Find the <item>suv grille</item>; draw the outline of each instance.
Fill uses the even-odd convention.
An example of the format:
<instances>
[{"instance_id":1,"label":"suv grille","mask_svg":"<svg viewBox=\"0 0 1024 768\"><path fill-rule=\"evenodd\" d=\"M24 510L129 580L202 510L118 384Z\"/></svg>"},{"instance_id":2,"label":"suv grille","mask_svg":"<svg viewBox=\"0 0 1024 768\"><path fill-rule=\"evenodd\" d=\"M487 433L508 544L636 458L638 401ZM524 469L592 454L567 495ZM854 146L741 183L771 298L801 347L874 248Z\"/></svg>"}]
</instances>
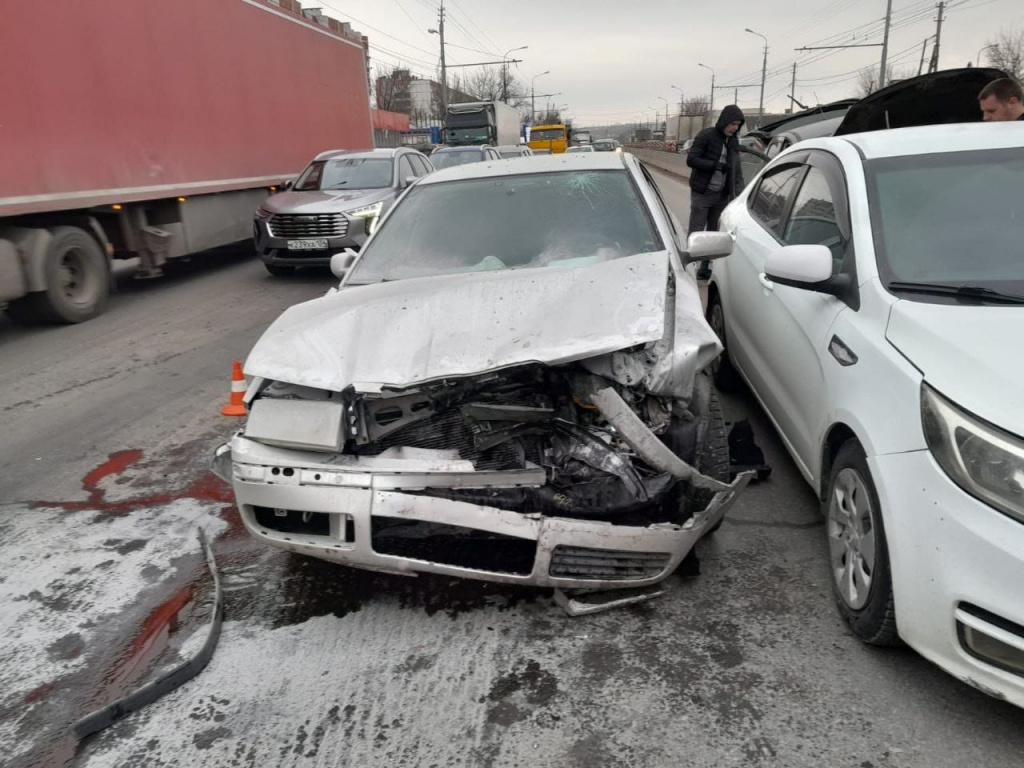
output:
<instances>
[{"instance_id":1,"label":"suv grille","mask_svg":"<svg viewBox=\"0 0 1024 768\"><path fill-rule=\"evenodd\" d=\"M620 580L636 580L654 577L662 573L668 565L671 556L666 553L650 553L631 551L621 551L563 546L557 546L551 556L549 571L550 576L581 579Z\"/></svg>"},{"instance_id":2,"label":"suv grille","mask_svg":"<svg viewBox=\"0 0 1024 768\"><path fill-rule=\"evenodd\" d=\"M346 235L348 231L348 219L341 213L327 213L323 214L275 214L270 218L268 225L271 235L275 237L291 239L302 238L320 238L341 237Z\"/></svg>"}]
</instances>

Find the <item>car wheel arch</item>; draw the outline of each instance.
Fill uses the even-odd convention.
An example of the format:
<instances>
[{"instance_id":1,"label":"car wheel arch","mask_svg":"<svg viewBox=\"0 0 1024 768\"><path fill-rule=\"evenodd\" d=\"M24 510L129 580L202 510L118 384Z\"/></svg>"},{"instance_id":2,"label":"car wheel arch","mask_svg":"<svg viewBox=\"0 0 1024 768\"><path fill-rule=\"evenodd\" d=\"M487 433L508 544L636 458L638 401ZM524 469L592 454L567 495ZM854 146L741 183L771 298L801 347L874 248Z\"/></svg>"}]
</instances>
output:
<instances>
[{"instance_id":1,"label":"car wheel arch","mask_svg":"<svg viewBox=\"0 0 1024 768\"><path fill-rule=\"evenodd\" d=\"M817 474L818 480L818 489L819 497L822 502L827 502L828 486L833 464L842 446L848 441L853 440L864 450L864 444L853 429L844 422L836 422L829 427L822 442L821 458Z\"/></svg>"}]
</instances>

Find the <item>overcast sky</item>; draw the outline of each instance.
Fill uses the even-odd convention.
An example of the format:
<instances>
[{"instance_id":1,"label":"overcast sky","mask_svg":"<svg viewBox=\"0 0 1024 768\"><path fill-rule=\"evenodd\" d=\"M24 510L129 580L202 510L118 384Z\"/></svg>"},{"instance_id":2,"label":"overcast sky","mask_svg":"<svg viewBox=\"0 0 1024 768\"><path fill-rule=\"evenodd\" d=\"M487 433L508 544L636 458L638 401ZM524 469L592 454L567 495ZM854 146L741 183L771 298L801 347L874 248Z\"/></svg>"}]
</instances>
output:
<instances>
[{"instance_id":1,"label":"overcast sky","mask_svg":"<svg viewBox=\"0 0 1024 768\"><path fill-rule=\"evenodd\" d=\"M666 99L678 105L681 90L691 96L710 92L711 71L698 67L698 61L715 69L717 85L758 84L738 91L740 105L750 113L757 113L763 46L762 39L744 31L747 26L765 36L769 42L766 111L786 108L794 60L798 61L796 98L809 105L855 94L858 69L879 64L880 47L796 53L799 46L881 42L886 0L731 0L447 0L448 64L497 60L510 48L530 46L512 55L523 60L517 73L527 82L548 69L551 73L536 79L537 93L559 93L550 100L566 109L579 125L632 121L664 111ZM405 64L421 76L432 76L437 66L438 38L426 30L437 25L438 0L303 0L306 7L322 6L326 14L350 22L371 39L371 54L379 64ZM964 66L1001 30L1024 30L1024 3L1020 0L948 0L940 47L940 68ZM897 68L917 72L924 38L935 35L936 0L894 0L889 59ZM716 106L733 101L733 89L716 90Z\"/></svg>"}]
</instances>

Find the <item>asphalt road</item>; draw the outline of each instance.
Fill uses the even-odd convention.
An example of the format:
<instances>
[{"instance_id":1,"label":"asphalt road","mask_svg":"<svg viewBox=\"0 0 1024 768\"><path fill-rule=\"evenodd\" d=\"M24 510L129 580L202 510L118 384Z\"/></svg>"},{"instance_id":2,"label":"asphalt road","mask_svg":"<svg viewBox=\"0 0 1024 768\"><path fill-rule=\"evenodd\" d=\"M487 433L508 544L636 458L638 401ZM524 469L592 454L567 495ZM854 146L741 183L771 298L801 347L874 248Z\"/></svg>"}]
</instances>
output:
<instances>
[{"instance_id":1,"label":"asphalt road","mask_svg":"<svg viewBox=\"0 0 1024 768\"><path fill-rule=\"evenodd\" d=\"M126 272L108 314L78 327L25 330L0 321L0 607L0 763L15 766L673 766L825 766L871 768L1019 767L1024 761L1024 713L965 686L909 651L864 648L845 630L831 604L822 523L817 504L749 395L726 399L729 419L749 418L775 471L769 481L750 487L718 532L700 545L701 575L668 580L669 594L650 604L572 620L553 605L548 592L496 587L444 578L401 578L347 570L255 546L241 529L224 486L205 471L208 454L238 423L220 416L232 359L242 359L262 330L286 305L322 294L333 282L327 273L272 279L248 253L235 251L152 283L135 283ZM210 615L211 587L195 538L198 526L212 535L225 588L226 622L213 661L192 683L79 746L68 735L71 722L168 668L201 644ZM667 202L685 222L688 202L684 184L658 173Z\"/></svg>"}]
</instances>

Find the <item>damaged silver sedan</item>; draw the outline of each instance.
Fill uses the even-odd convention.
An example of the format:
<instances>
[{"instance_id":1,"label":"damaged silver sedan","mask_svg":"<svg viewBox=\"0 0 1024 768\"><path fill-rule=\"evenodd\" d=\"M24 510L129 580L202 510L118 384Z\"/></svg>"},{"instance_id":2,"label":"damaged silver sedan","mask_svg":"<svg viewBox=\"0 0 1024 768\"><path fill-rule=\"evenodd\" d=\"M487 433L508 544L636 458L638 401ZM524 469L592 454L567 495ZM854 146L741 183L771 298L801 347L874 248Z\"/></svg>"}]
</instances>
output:
<instances>
[{"instance_id":1,"label":"damaged silver sedan","mask_svg":"<svg viewBox=\"0 0 1024 768\"><path fill-rule=\"evenodd\" d=\"M389 213L358 257L339 254L332 265L342 284L324 297L289 308L265 333L246 361L248 422L215 456L215 470L233 485L242 519L251 534L270 545L355 567L395 573L427 572L524 585L593 590L653 585L671 574L700 538L719 524L747 477L729 483L728 452L721 411L704 371L722 350L704 317L691 262L729 254L732 239L722 232L692 235L687 252L648 172L630 155L598 154L481 163L438 172L415 183Z\"/></svg>"}]
</instances>

